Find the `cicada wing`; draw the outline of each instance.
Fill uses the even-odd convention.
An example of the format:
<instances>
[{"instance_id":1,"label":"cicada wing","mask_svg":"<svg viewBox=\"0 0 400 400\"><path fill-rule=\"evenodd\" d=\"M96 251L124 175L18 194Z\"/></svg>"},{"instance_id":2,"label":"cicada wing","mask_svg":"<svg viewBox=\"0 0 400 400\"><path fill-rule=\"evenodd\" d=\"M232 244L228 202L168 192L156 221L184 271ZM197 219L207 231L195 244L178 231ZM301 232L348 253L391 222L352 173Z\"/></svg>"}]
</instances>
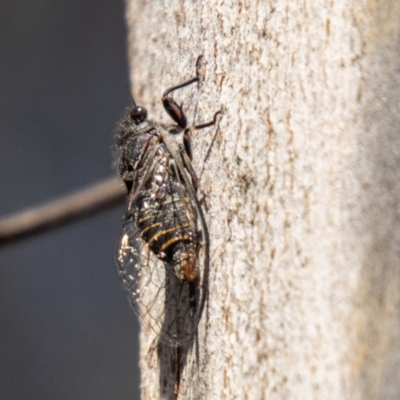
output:
<instances>
[{"instance_id":1,"label":"cicada wing","mask_svg":"<svg viewBox=\"0 0 400 400\"><path fill-rule=\"evenodd\" d=\"M167 180L166 192L175 194L169 196L168 203L159 211L163 212L166 208L173 215L180 216L177 220L177 226L185 220L192 226L197 239L192 238L196 244L193 248L196 252L195 263L196 278L192 280L185 280L180 277L183 266L178 264L165 264L165 301L163 321L161 328L161 338L170 345L181 346L186 345L194 338L205 302L205 296L208 278L208 234L203 214L194 189L180 159L180 155L170 151L170 157L169 166L171 174ZM183 211L185 218L181 217Z\"/></svg>"},{"instance_id":2,"label":"cicada wing","mask_svg":"<svg viewBox=\"0 0 400 400\"><path fill-rule=\"evenodd\" d=\"M197 235L196 264L196 279L192 281L184 280L179 278L179 265L166 265L165 292L166 297L164 322L161 331L163 335L163 339L173 345L184 345L191 341L197 329L205 303L208 284L209 258L209 249L208 232L203 213L196 195L195 189L191 184L190 179L178 158L174 156L173 161L169 163L171 169L174 173L169 182L169 191L178 194L170 199L171 207L175 208L177 215L184 210L187 221L192 221Z\"/></svg>"},{"instance_id":3,"label":"cicada wing","mask_svg":"<svg viewBox=\"0 0 400 400\"><path fill-rule=\"evenodd\" d=\"M146 328L150 328L165 342L172 346L185 345L192 339L197 328L199 313L198 309L200 289L199 282L192 282L184 281L178 278L173 266L167 265L157 258L140 236L140 232L133 223L128 222L124 226L118 240L115 253L116 265L121 284L128 293L129 302Z\"/></svg>"},{"instance_id":4,"label":"cicada wing","mask_svg":"<svg viewBox=\"0 0 400 400\"><path fill-rule=\"evenodd\" d=\"M154 255L140 236L140 232L132 221L128 221L124 225L120 236L117 243L115 255L117 271L123 288L128 292L128 299L131 305L144 324L159 334L161 329L164 314L165 292L165 268L163 263Z\"/></svg>"},{"instance_id":5,"label":"cicada wing","mask_svg":"<svg viewBox=\"0 0 400 400\"><path fill-rule=\"evenodd\" d=\"M189 343L192 339L197 329L199 318L199 307L198 309L200 289L199 282L190 282L179 279L173 271L169 271L169 265L166 270L166 286L165 290L166 296L166 301L164 309L164 317L161 329L161 338L170 345L177 346L182 346Z\"/></svg>"},{"instance_id":6,"label":"cicada wing","mask_svg":"<svg viewBox=\"0 0 400 400\"><path fill-rule=\"evenodd\" d=\"M196 331L205 299L205 289L208 266L208 237L203 215L193 188L188 186L189 179L181 179L185 171L170 160L169 165L173 173L169 174L168 170L164 170L163 185L155 184L153 171L157 170L160 160L156 158L142 180L139 188L130 194L123 228L117 244L115 256L118 273L122 285L128 293L128 298L132 306L141 319L145 326L150 327L164 342L174 346L187 344L191 341ZM149 199L151 210L151 218L155 224L160 224L160 231L166 232L182 224L182 211L186 214L186 219L193 227L198 237L195 257L197 276L194 280L189 281L181 278L182 265L178 263L172 264L160 260L143 238L140 230L136 224L135 210L141 207L138 199L150 187L152 191L153 204Z\"/></svg>"}]
</instances>

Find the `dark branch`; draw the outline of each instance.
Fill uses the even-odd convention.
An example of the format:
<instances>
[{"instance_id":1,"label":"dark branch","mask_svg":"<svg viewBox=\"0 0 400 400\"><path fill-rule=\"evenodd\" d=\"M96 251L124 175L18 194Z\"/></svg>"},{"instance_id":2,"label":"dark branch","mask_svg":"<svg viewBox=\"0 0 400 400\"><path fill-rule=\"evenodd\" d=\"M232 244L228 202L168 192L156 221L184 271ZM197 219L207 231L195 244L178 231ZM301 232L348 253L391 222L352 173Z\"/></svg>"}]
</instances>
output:
<instances>
[{"instance_id":1,"label":"dark branch","mask_svg":"<svg viewBox=\"0 0 400 400\"><path fill-rule=\"evenodd\" d=\"M126 193L118 179L113 178L70 195L38 207L30 209L4 219L0 221L0 246L60 227L67 224L93 215L123 203Z\"/></svg>"}]
</instances>

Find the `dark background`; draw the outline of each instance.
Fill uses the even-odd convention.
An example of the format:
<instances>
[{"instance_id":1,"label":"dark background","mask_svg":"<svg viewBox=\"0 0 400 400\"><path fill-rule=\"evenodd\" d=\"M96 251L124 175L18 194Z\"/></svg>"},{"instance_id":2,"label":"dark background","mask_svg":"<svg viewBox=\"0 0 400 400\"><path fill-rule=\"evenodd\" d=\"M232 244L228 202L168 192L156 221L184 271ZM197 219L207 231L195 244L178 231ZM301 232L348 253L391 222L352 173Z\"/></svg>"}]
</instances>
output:
<instances>
[{"instance_id":1,"label":"dark background","mask_svg":"<svg viewBox=\"0 0 400 400\"><path fill-rule=\"evenodd\" d=\"M0 0L0 185L0 215L4 216L64 195L114 175L112 160L113 131L116 123L130 103L126 51L126 32L123 1L75 0L52 1ZM113 262L113 251L123 212L123 206L92 218L44 235L0 249L0 400L139 399L138 360L138 323L120 287Z\"/></svg>"}]
</instances>

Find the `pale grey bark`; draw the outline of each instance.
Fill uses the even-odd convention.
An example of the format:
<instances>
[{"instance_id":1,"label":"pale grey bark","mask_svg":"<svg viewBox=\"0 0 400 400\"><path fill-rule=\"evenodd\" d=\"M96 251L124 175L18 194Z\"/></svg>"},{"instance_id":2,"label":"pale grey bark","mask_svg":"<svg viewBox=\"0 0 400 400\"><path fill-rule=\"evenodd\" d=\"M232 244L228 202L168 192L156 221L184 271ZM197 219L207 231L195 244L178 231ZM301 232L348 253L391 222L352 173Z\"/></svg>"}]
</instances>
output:
<instances>
[{"instance_id":1,"label":"pale grey bark","mask_svg":"<svg viewBox=\"0 0 400 400\"><path fill-rule=\"evenodd\" d=\"M168 121L159 100L164 89L193 76L196 59L201 53L206 61L204 79L199 88L185 89L175 97L182 99L190 121L208 121L219 108L226 110L218 126L194 134L194 168L202 172L201 181L208 198L206 217L210 231L211 251L209 300L200 324L198 343L184 354L179 389L176 383L176 349L165 346L157 349L151 332L143 331L141 357L143 399L174 398L177 391L179 399L400 399L400 321L399 288L400 232L400 83L399 41L400 5L398 1L253 1L130 1L126 4L129 35L129 57L134 94L138 103L148 108L151 117ZM203 162L213 135L218 132L207 162Z\"/></svg>"}]
</instances>

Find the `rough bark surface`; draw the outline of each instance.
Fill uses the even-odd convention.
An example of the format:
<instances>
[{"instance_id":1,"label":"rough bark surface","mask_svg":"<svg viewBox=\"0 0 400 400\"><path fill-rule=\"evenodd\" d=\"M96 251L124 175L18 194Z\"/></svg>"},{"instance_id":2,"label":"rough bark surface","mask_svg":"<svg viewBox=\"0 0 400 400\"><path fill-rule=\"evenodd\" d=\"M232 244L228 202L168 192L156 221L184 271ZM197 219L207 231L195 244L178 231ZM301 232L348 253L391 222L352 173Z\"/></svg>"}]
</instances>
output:
<instances>
[{"instance_id":1,"label":"rough bark surface","mask_svg":"<svg viewBox=\"0 0 400 400\"><path fill-rule=\"evenodd\" d=\"M400 86L399 37L400 5L398 1L262 1L151 1L129 0L127 6L131 75L136 102L148 108L150 117L168 122L168 116L163 112L160 99L164 89L193 76L196 59L202 54L205 60L204 79L199 87L186 88L174 97L182 100L190 122L208 121L217 109L224 108L224 114L218 126L194 133L194 164L208 198L206 216L210 233L211 253L209 296L196 343L186 350L157 345L151 332L141 331L142 399L400 399L400 315L399 292L400 228ZM209 157L204 159L215 134Z\"/></svg>"}]
</instances>

